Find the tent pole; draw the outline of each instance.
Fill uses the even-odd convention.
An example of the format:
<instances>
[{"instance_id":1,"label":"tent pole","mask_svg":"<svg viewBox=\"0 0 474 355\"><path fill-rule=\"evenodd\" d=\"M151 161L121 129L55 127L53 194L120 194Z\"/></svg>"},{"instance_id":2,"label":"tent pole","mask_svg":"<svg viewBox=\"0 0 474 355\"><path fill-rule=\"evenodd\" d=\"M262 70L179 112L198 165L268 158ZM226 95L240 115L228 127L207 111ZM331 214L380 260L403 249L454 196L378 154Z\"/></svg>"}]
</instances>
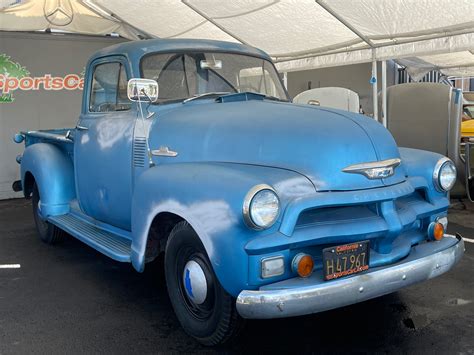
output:
<instances>
[{"instance_id":1,"label":"tent pole","mask_svg":"<svg viewBox=\"0 0 474 355\"><path fill-rule=\"evenodd\" d=\"M381 80L382 88L382 122L385 128L386 126L387 128L387 98L386 94L387 90L387 71L386 60L384 60L380 63L382 64L381 68L382 74Z\"/></svg>"},{"instance_id":2,"label":"tent pole","mask_svg":"<svg viewBox=\"0 0 474 355\"><path fill-rule=\"evenodd\" d=\"M373 56L372 67L372 78L371 76L370 82L372 85L372 89L373 109L373 118L378 121L378 108L377 87L377 62L375 58L375 56Z\"/></svg>"},{"instance_id":3,"label":"tent pole","mask_svg":"<svg viewBox=\"0 0 474 355\"><path fill-rule=\"evenodd\" d=\"M283 82L285 89L288 89L288 72L283 72Z\"/></svg>"}]
</instances>

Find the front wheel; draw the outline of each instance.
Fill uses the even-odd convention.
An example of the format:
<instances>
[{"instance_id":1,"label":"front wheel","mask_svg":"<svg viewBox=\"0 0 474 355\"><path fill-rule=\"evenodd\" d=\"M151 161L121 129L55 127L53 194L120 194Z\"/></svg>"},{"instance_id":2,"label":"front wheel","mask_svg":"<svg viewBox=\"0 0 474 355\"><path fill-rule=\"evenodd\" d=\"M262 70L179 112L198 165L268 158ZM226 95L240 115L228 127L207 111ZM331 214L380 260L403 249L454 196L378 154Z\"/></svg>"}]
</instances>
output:
<instances>
[{"instance_id":1,"label":"front wheel","mask_svg":"<svg viewBox=\"0 0 474 355\"><path fill-rule=\"evenodd\" d=\"M41 217L39 209L40 196L38 188L35 182L33 187L32 198L33 215L38 234L41 240L47 244L55 244L63 240L65 232L60 229L54 225L46 221Z\"/></svg>"},{"instance_id":2,"label":"front wheel","mask_svg":"<svg viewBox=\"0 0 474 355\"><path fill-rule=\"evenodd\" d=\"M236 336L243 323L243 319L238 315L235 305L235 299L222 288L214 273L208 257L200 239L187 222L181 222L173 228L168 239L165 252L165 273L168 292L174 311L184 330L204 345L215 345L224 343Z\"/></svg>"}]
</instances>

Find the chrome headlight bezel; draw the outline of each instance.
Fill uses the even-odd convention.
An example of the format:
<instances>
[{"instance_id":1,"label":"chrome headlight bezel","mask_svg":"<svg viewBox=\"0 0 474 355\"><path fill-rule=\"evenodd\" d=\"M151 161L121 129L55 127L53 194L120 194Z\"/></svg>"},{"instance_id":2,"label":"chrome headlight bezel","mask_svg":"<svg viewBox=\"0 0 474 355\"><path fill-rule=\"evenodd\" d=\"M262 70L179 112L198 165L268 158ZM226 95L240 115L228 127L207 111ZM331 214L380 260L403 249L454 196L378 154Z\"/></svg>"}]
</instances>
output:
<instances>
[{"instance_id":1,"label":"chrome headlight bezel","mask_svg":"<svg viewBox=\"0 0 474 355\"><path fill-rule=\"evenodd\" d=\"M436 189L440 192L449 192L454 186L456 182L457 174L457 170L455 164L449 158L445 157L443 158L442 158L437 162L433 171L433 183ZM442 170L446 168L448 165L452 167L453 168L455 173L455 177L451 184L447 187L443 187L440 179Z\"/></svg>"},{"instance_id":2,"label":"chrome headlight bezel","mask_svg":"<svg viewBox=\"0 0 474 355\"><path fill-rule=\"evenodd\" d=\"M259 184L250 189L246 196L244 200L243 207L243 217L246 225L253 229L258 230L262 230L267 229L273 226L278 219L280 212L280 200L275 190L270 186L266 184ZM263 191L270 191L276 198L278 206L278 210L275 216L271 222L265 225L258 225L252 217L252 205L256 196Z\"/></svg>"}]
</instances>

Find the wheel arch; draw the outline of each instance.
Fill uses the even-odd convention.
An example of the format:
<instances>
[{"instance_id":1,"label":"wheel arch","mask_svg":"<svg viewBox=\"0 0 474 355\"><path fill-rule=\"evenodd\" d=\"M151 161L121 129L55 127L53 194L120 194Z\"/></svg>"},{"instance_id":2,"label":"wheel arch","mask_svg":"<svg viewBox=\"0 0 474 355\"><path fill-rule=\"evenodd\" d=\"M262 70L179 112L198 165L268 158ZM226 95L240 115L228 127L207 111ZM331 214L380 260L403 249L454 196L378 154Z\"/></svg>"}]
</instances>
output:
<instances>
[{"instance_id":1,"label":"wheel arch","mask_svg":"<svg viewBox=\"0 0 474 355\"><path fill-rule=\"evenodd\" d=\"M199 222L180 210L164 206L160 206L152 212L148 214L148 218L138 231L134 228L132 223L132 232L134 236L132 242L132 264L137 271L143 272L146 263L155 259L165 248L167 239L171 231L175 225L182 221L187 222L192 229L196 232L208 254L212 251L209 238L204 229L199 226ZM160 224L164 222L164 226Z\"/></svg>"},{"instance_id":2,"label":"wheel arch","mask_svg":"<svg viewBox=\"0 0 474 355\"><path fill-rule=\"evenodd\" d=\"M35 182L35 178L33 174L29 171L26 171L24 175L23 182L23 193L25 198L30 198L33 191L33 189Z\"/></svg>"},{"instance_id":3,"label":"wheel arch","mask_svg":"<svg viewBox=\"0 0 474 355\"><path fill-rule=\"evenodd\" d=\"M163 211L158 213L153 219L148 229L146 244L145 255L145 263L152 261L160 254L164 252L168 238L173 228L179 223L186 220L180 216L171 212L167 212Z\"/></svg>"}]
</instances>

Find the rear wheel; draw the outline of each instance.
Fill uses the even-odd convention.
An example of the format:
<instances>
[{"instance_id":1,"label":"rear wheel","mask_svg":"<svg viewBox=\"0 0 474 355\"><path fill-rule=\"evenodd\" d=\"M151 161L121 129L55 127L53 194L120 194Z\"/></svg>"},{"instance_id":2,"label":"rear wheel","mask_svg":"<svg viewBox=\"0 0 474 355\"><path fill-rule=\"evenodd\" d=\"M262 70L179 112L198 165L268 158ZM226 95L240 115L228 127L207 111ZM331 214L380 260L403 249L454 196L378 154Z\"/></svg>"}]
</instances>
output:
<instances>
[{"instance_id":1,"label":"rear wheel","mask_svg":"<svg viewBox=\"0 0 474 355\"><path fill-rule=\"evenodd\" d=\"M238 314L235 307L235 299L223 289L215 275L203 245L195 232L186 222L181 222L173 228L168 239L165 254L165 273L168 292L176 315L184 330L204 345L216 345L226 342L235 337L243 324L243 320Z\"/></svg>"},{"instance_id":2,"label":"rear wheel","mask_svg":"<svg viewBox=\"0 0 474 355\"><path fill-rule=\"evenodd\" d=\"M44 220L40 214L39 208L40 196L38 188L35 182L34 185L32 195L32 201L33 213L34 219L38 234L41 240L47 244L55 244L63 240L65 232L60 229L54 225Z\"/></svg>"}]
</instances>

